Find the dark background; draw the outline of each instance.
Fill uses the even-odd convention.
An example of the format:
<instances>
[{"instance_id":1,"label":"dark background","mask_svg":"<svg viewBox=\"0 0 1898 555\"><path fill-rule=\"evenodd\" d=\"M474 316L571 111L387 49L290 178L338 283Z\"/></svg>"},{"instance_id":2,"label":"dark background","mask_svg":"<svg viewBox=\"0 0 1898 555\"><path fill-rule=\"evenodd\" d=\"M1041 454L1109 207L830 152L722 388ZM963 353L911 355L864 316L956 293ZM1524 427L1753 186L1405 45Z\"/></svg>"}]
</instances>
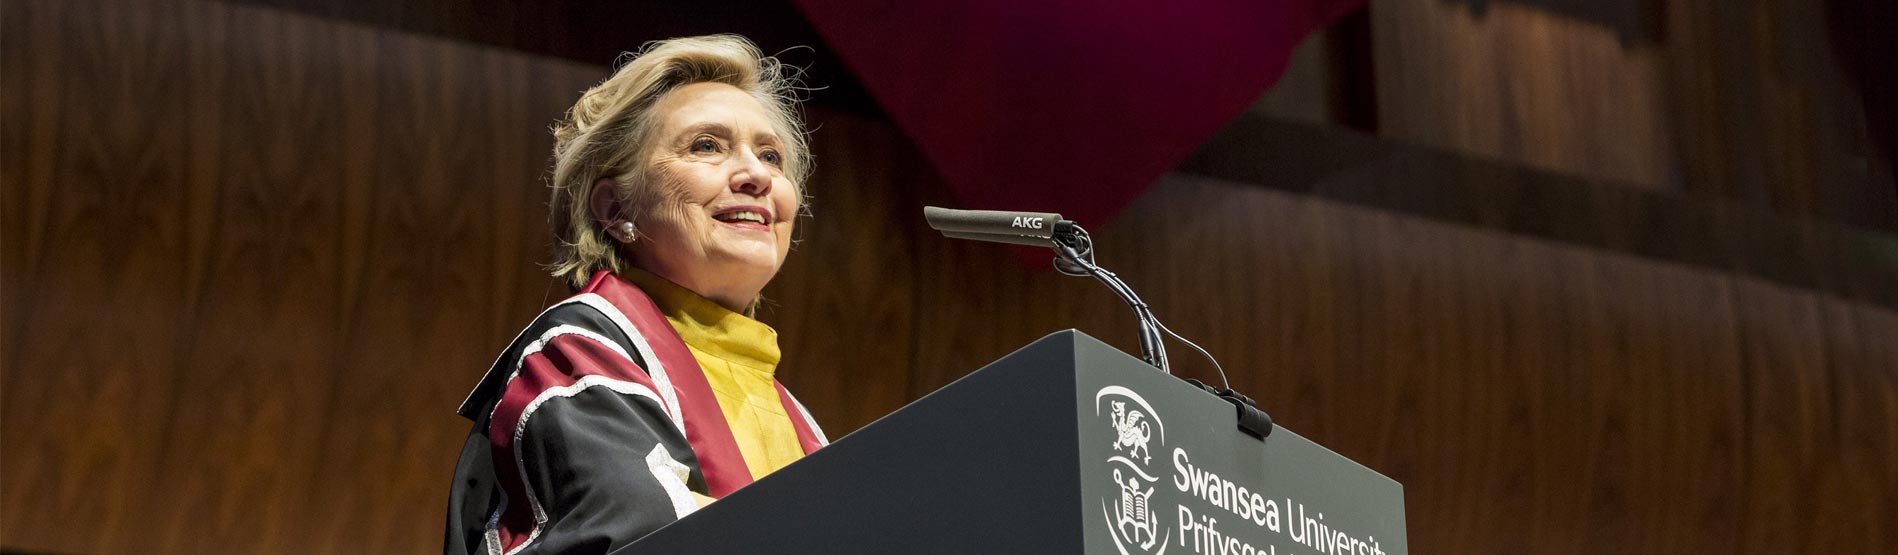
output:
<instances>
[{"instance_id":1,"label":"dark background","mask_svg":"<svg viewBox=\"0 0 1898 555\"><path fill-rule=\"evenodd\" d=\"M1103 264L1123 275L1173 328L1218 353L1235 382L1288 427L1405 484L1414 553L1885 553L1898 549L1898 221L1889 136L1888 8L1871 2L1732 0L1561 2L1377 0L1300 48L1285 79L1113 222L1092 222ZM564 290L543 274L549 126L623 51L662 37L736 30L809 67L817 165L814 212L761 317L783 333L782 378L836 438L1046 333L1069 326L1133 349L1133 319L1103 287L1027 265L1008 248L943 240L920 224L921 205L955 203L932 168L789 4L212 1L33 0L1 4L4 329L0 329L0 550L86 553L433 552L439 550L449 473L468 424L452 411L508 338ZM1180 373L1208 378L1208 366L1173 348Z\"/></svg>"}]
</instances>

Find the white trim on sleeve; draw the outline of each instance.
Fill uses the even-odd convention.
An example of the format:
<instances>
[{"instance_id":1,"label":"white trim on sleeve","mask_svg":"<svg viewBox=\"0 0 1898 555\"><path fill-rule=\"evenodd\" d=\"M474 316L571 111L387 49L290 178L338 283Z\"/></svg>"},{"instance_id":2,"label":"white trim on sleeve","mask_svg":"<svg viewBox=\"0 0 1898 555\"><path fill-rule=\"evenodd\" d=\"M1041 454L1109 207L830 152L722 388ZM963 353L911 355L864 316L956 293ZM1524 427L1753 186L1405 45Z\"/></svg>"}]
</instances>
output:
<instances>
[{"instance_id":1,"label":"white trim on sleeve","mask_svg":"<svg viewBox=\"0 0 1898 555\"><path fill-rule=\"evenodd\" d=\"M656 444L645 460L648 468L657 482L663 487L671 502L677 518L683 518L699 509L698 503L686 483L690 476L690 469L685 465L675 460L663 444Z\"/></svg>"}]
</instances>

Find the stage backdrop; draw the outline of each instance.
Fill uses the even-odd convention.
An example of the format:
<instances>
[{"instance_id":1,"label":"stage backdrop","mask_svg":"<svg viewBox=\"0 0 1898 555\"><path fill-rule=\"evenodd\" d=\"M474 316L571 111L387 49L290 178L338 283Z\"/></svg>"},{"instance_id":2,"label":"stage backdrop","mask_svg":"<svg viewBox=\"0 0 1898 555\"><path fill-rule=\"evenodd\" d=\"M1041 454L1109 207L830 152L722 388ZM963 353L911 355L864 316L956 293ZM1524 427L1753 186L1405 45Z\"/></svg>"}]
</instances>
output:
<instances>
[{"instance_id":1,"label":"stage backdrop","mask_svg":"<svg viewBox=\"0 0 1898 555\"><path fill-rule=\"evenodd\" d=\"M545 257L544 184L551 121L607 69L237 4L73 1L6 2L0 44L4 96L0 366L0 549L70 553L425 553L439 550L449 473L468 424L452 411L515 331L562 291L536 268ZM1327 201L1298 193L1177 173L1162 180L1110 225L1095 222L1102 263L1124 275L1174 328L1220 355L1238 388L1256 397L1285 425L1404 483L1415 553L1872 553L1898 550L1888 519L1897 512L1898 316L1891 309L1724 272ZM1131 349L1133 319L1100 285L1021 265L1012 250L943 240L920 225L920 206L949 200L935 172L890 124L817 111L815 209L762 317L783 332L783 378L837 437L1046 333L1071 326ZM1173 349L1183 374L1211 375L1186 349Z\"/></svg>"}]
</instances>

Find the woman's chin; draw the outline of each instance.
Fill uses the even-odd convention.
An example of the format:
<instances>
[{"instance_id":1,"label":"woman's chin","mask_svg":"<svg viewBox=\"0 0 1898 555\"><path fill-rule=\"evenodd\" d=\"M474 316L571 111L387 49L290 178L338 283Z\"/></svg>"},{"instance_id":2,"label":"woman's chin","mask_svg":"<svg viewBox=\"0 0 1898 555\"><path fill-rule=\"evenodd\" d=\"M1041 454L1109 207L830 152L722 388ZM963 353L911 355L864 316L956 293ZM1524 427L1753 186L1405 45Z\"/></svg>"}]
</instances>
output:
<instances>
[{"instance_id":1,"label":"woman's chin","mask_svg":"<svg viewBox=\"0 0 1898 555\"><path fill-rule=\"evenodd\" d=\"M729 275L756 276L767 281L777 272L780 262L775 245L766 245L761 246L756 245L733 245L727 248L717 258L717 271Z\"/></svg>"}]
</instances>

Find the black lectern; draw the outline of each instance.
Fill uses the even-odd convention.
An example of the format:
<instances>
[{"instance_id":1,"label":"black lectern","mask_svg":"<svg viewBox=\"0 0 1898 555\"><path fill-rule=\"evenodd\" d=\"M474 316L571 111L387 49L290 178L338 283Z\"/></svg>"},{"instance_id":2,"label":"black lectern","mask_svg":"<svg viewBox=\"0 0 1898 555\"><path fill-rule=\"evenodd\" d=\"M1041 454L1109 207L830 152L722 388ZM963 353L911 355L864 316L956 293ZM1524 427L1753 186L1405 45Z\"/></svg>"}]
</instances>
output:
<instances>
[{"instance_id":1,"label":"black lectern","mask_svg":"<svg viewBox=\"0 0 1898 555\"><path fill-rule=\"evenodd\" d=\"M1284 554L1373 555L1407 553L1401 485L1280 427L1263 441L1236 429L1233 406L1077 331L1068 330L1045 337L617 552L623 555L689 553L829 553Z\"/></svg>"}]
</instances>

